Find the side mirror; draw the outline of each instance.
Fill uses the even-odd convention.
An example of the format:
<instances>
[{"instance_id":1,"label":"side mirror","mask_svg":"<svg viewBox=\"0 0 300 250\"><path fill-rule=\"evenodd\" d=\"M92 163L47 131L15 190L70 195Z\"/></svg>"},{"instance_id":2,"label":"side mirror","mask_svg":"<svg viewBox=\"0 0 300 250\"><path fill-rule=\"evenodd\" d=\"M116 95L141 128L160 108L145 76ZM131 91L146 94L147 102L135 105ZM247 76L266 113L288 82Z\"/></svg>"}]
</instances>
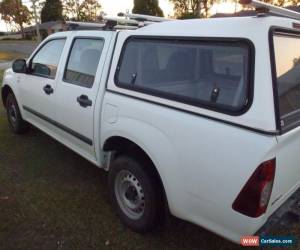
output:
<instances>
[{"instance_id":1,"label":"side mirror","mask_svg":"<svg viewBox=\"0 0 300 250\"><path fill-rule=\"evenodd\" d=\"M26 62L26 60L22 59L18 59L14 61L12 67L13 72L18 73L26 73L27 69Z\"/></svg>"}]
</instances>

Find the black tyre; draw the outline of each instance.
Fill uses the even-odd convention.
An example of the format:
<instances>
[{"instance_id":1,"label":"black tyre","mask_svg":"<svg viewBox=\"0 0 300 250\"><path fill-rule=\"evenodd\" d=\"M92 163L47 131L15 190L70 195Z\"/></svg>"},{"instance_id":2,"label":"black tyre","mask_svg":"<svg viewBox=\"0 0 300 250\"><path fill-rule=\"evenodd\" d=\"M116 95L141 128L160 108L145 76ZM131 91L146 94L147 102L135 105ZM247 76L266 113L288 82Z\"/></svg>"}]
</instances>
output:
<instances>
[{"instance_id":1,"label":"black tyre","mask_svg":"<svg viewBox=\"0 0 300 250\"><path fill-rule=\"evenodd\" d=\"M122 155L113 161L109 175L109 186L112 199L121 220L124 224L134 231L140 233L145 233L152 230L156 226L158 225L159 220L164 212L163 205L163 199L161 187L158 182L157 177L153 172L151 167L147 161L140 161L128 156Z\"/></svg>"},{"instance_id":2,"label":"black tyre","mask_svg":"<svg viewBox=\"0 0 300 250\"><path fill-rule=\"evenodd\" d=\"M28 123L23 120L15 97L12 93L9 93L6 100L6 108L8 121L10 126L12 130L15 134L20 134L24 133L28 131L29 127Z\"/></svg>"}]
</instances>

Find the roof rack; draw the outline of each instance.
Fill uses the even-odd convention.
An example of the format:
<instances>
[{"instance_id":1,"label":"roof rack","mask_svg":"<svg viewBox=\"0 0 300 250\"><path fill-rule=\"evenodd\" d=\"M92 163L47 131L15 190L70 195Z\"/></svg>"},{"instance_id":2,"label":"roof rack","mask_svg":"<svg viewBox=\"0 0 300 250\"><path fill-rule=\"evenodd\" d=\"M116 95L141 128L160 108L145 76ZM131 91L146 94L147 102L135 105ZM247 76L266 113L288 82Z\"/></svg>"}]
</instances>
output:
<instances>
[{"instance_id":1,"label":"roof rack","mask_svg":"<svg viewBox=\"0 0 300 250\"><path fill-rule=\"evenodd\" d=\"M239 4L240 3L242 5L250 5L254 7L258 15L258 16L263 15L269 13L275 14L276 15L290 18L300 20L300 13L284 8L275 6L271 4L266 3L256 0L240 0Z\"/></svg>"},{"instance_id":2,"label":"roof rack","mask_svg":"<svg viewBox=\"0 0 300 250\"><path fill-rule=\"evenodd\" d=\"M127 18L141 22L154 22L152 23L159 22L171 21L174 19L170 19L162 17L153 16L149 15L135 14L125 14L123 15ZM122 14L121 12L120 14Z\"/></svg>"},{"instance_id":3,"label":"roof rack","mask_svg":"<svg viewBox=\"0 0 300 250\"><path fill-rule=\"evenodd\" d=\"M69 21L64 22L68 25L68 30L89 30L102 29L106 26L105 25L104 23L97 23L83 22Z\"/></svg>"},{"instance_id":4,"label":"roof rack","mask_svg":"<svg viewBox=\"0 0 300 250\"><path fill-rule=\"evenodd\" d=\"M172 19L165 18L161 17L146 15L139 14L119 13L118 18L104 17L104 20L111 23L115 22L116 24L114 28L116 29L119 28L123 29L127 29L127 27L130 27L130 29L135 29L149 25L155 23L168 21L172 21Z\"/></svg>"},{"instance_id":5,"label":"roof rack","mask_svg":"<svg viewBox=\"0 0 300 250\"><path fill-rule=\"evenodd\" d=\"M161 22L170 21L173 19L168 19L166 18L147 15L131 14L119 13L118 16L120 17L104 17L102 22L98 23L73 22L67 22L68 26L69 24L68 30L123 30L121 29L132 30L137 29L151 24Z\"/></svg>"}]
</instances>

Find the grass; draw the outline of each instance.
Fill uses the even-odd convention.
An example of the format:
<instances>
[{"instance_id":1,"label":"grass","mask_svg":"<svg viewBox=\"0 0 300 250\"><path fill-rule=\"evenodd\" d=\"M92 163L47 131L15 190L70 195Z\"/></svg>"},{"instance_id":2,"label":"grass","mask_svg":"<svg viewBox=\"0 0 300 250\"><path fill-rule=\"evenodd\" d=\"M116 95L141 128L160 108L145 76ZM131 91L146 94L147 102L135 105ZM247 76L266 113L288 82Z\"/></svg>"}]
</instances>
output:
<instances>
[{"instance_id":1,"label":"grass","mask_svg":"<svg viewBox=\"0 0 300 250\"><path fill-rule=\"evenodd\" d=\"M121 224L109 200L106 177L106 173L99 169L36 129L32 129L28 134L21 136L12 135L8 127L5 111L0 103L0 245L1 250L16 249L28 249L32 250L53 249L173 249L240 249L240 247L199 227L171 217L167 221L165 225L158 228L155 232L144 235L139 235L130 231ZM300 235L300 225L298 224L289 231L282 229L276 229L271 235Z\"/></svg>"},{"instance_id":2,"label":"grass","mask_svg":"<svg viewBox=\"0 0 300 250\"><path fill-rule=\"evenodd\" d=\"M26 56L23 54L14 52L0 51L0 61L11 61L18 58L23 58Z\"/></svg>"}]
</instances>

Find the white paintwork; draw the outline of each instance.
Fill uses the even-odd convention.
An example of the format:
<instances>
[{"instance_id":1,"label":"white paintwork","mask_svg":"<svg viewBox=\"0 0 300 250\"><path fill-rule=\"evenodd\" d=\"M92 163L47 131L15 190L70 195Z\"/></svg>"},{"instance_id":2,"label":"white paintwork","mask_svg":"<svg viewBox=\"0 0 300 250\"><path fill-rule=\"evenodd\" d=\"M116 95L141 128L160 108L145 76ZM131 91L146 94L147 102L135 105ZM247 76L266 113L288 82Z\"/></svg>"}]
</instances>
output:
<instances>
[{"instance_id":1,"label":"white paintwork","mask_svg":"<svg viewBox=\"0 0 300 250\"><path fill-rule=\"evenodd\" d=\"M55 127L39 119L34 119L21 109L24 118L98 166L102 167L104 160L103 144L112 136L120 136L128 139L140 146L152 160L163 182L170 210L173 215L202 226L232 241L239 242L240 236L255 233L266 221L269 216L299 187L300 174L298 166L297 150L300 145L299 128L279 137L257 133L249 130L185 112L190 111L210 117L264 131L272 132L276 131L268 37L269 29L273 26L292 28L293 20L276 17L247 17L241 18L178 21L166 22L150 25L135 31L122 31L117 33L93 31L86 32L81 31L56 34L50 37L67 36L68 38L61 60L57 77L54 83L57 92L46 106L47 97L42 98L37 91L29 89L31 85L27 80L31 76L16 74L8 70L4 79L4 86L9 85L13 90L21 107L25 99L48 116L52 115L62 123L87 135L93 137L94 144L92 148L86 149L83 143ZM114 84L114 75L124 41L131 35L142 36L222 37L243 38L250 40L255 45L255 74L253 103L248 111L240 116L232 116L119 88ZM74 98L83 93L79 87L66 85L61 81L71 41L74 36L95 36L105 38L107 42L98 70L95 88L84 92L96 101L92 111L88 109L71 108ZM277 162L274 188L267 212L258 218L250 218L234 211L231 207L233 202L255 169L264 161L276 157ZM179 111L154 103L163 104L183 110ZM86 124L93 125L93 134L90 127L86 129ZM27 100L31 92L32 100ZM23 83L17 83L19 77ZM152 103L139 100L140 99L148 100Z\"/></svg>"},{"instance_id":2,"label":"white paintwork","mask_svg":"<svg viewBox=\"0 0 300 250\"><path fill-rule=\"evenodd\" d=\"M58 74L57 74L55 79L45 78L39 76L33 75L17 74L17 87L19 91L19 100L18 98L20 108L22 111L24 119L32 123L39 123L40 119L28 112L23 109L23 105L29 107L34 110L42 114L46 114L51 119L55 120L56 116L55 101L56 90L57 86ZM50 85L54 89L54 93L50 95L46 95L43 89L45 85ZM36 49L28 60L28 62L33 58L36 53L43 45L49 41L49 38L47 38L42 45L41 43ZM50 132L54 127L47 123L44 124ZM66 36L60 35L55 38L63 38ZM58 68L60 68L61 61L61 57Z\"/></svg>"},{"instance_id":3,"label":"white paintwork","mask_svg":"<svg viewBox=\"0 0 300 250\"><path fill-rule=\"evenodd\" d=\"M78 34L74 33L68 37L68 47L72 42L72 41L78 37L83 38L103 38L104 44L94 84L92 88L88 88L68 83L63 80L64 68L66 67L61 67L57 82L58 83L55 100L56 120L59 123L64 125L82 135L93 140L94 132L94 114L96 98L99 93L100 96L99 88L100 84L105 84L105 76L102 80L102 72L107 56L108 50L111 44L110 42L112 34L112 32L96 31L85 31ZM59 136L67 138L68 141L75 146L80 146L81 150L85 152L89 158L97 159L96 158L94 147L82 142L76 138L61 130ZM77 97L82 95L86 95L93 103L91 107L82 108L77 101ZM63 65L67 64L67 55L63 57ZM68 54L69 50L65 50ZM97 108L101 107L101 103Z\"/></svg>"}]
</instances>

